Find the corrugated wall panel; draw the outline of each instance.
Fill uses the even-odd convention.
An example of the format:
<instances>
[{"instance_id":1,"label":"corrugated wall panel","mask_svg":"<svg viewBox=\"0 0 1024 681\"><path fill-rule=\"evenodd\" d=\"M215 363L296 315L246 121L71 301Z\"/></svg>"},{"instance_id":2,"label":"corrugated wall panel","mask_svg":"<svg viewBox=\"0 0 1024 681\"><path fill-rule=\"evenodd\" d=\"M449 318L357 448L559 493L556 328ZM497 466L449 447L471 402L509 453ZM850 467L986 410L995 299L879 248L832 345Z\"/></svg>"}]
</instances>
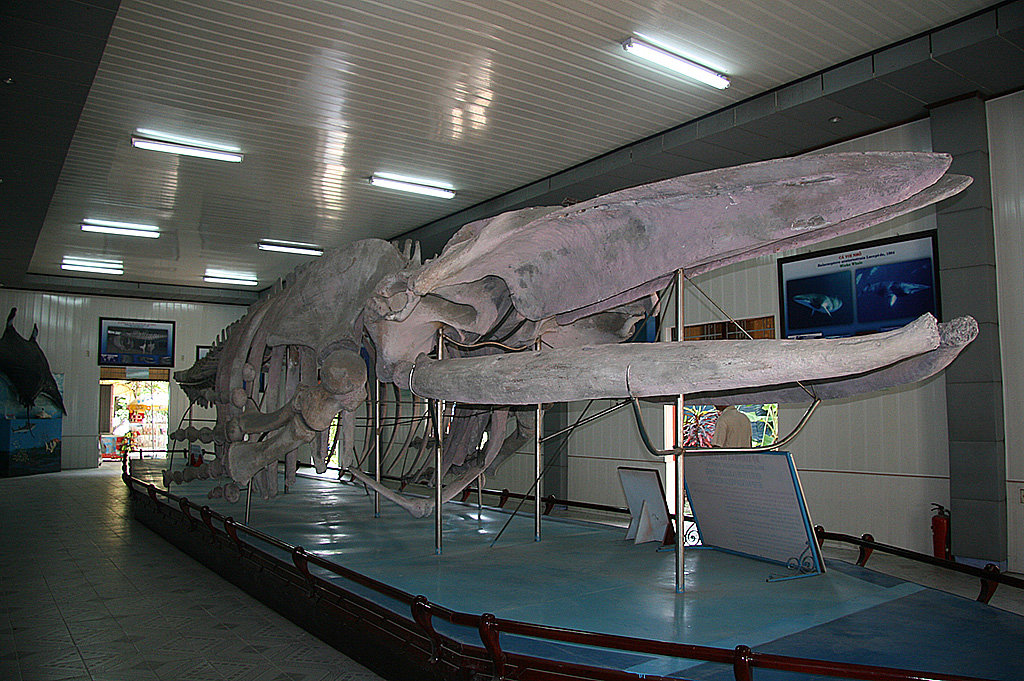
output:
<instances>
[{"instance_id":1,"label":"corrugated wall panel","mask_svg":"<svg viewBox=\"0 0 1024 681\"><path fill-rule=\"evenodd\" d=\"M1003 405L1005 424L1008 533L1008 568L1013 571L1024 571L1024 487L1024 455L1020 448L1024 432L1024 345L1020 342L1024 334L1024 213L1024 92L988 102L989 141L994 215L999 316L1000 349L1002 362Z\"/></svg>"},{"instance_id":2,"label":"corrugated wall panel","mask_svg":"<svg viewBox=\"0 0 1024 681\"><path fill-rule=\"evenodd\" d=\"M568 493L570 499L619 506L627 505L616 473L619 466L654 468L664 472L664 463L649 454L642 443L631 409L627 407L581 427L570 437L568 448ZM661 406L644 403L641 410L647 428L656 447L662 447L663 419ZM573 403L569 410L569 424L574 423L581 415L590 416L616 403L609 400L594 401L584 415L585 402Z\"/></svg>"}]
</instances>

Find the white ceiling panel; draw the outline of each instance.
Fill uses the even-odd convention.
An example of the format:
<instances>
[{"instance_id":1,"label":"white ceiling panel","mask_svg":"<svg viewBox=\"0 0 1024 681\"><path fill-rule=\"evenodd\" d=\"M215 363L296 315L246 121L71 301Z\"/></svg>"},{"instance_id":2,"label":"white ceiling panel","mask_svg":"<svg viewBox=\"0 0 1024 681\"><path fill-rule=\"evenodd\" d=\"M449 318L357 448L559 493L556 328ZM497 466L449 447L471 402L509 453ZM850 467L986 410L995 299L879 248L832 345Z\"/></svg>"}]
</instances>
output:
<instances>
[{"instance_id":1,"label":"white ceiling panel","mask_svg":"<svg viewBox=\"0 0 1024 681\"><path fill-rule=\"evenodd\" d=\"M356 2L333 0L122 0L30 260L30 274L58 277L63 256L117 257L126 263L122 280L198 287L207 268L251 271L267 286L303 259L257 251L256 239L273 238L332 246L367 237L390 238L627 145L985 8L988 0L705 1L633 0L386 0ZM652 69L626 54L619 43L641 33L728 75L733 85L721 91ZM237 165L131 148L130 136L140 128L236 146L246 157ZM380 170L448 182L458 191L453 201L405 195L369 186L368 176ZM86 217L158 223L163 236L149 244L78 230Z\"/></svg>"}]
</instances>

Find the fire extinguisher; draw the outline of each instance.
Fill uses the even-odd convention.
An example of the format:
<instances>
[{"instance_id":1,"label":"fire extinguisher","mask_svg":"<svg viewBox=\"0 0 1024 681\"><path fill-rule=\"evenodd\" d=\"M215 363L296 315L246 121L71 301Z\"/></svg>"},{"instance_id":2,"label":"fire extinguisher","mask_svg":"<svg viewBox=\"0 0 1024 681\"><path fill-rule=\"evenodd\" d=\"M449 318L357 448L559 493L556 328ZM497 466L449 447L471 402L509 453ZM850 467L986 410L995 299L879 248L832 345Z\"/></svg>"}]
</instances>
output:
<instances>
[{"instance_id":1,"label":"fire extinguisher","mask_svg":"<svg viewBox=\"0 0 1024 681\"><path fill-rule=\"evenodd\" d=\"M931 523L933 538L933 553L934 557L949 560L952 558L951 547L950 521L951 517L950 511L941 505L932 503L932 507L935 512L931 519Z\"/></svg>"}]
</instances>

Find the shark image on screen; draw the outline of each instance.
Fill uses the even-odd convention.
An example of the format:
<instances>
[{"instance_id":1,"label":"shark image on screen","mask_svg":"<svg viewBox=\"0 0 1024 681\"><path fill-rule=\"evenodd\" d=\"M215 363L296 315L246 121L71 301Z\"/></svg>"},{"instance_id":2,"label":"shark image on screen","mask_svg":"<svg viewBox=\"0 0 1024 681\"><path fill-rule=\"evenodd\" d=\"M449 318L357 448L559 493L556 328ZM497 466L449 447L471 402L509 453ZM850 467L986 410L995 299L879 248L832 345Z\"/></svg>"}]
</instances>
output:
<instances>
[{"instance_id":1,"label":"shark image on screen","mask_svg":"<svg viewBox=\"0 0 1024 681\"><path fill-rule=\"evenodd\" d=\"M841 328L854 323L853 291L850 271L845 270L816 276L792 280L787 283L786 294L790 328L801 333L812 333L819 332L826 336L844 333Z\"/></svg>"},{"instance_id":2,"label":"shark image on screen","mask_svg":"<svg viewBox=\"0 0 1024 681\"><path fill-rule=\"evenodd\" d=\"M877 325L881 328L900 326L927 312L937 314L932 261L924 258L856 269L855 275L858 319L861 323Z\"/></svg>"}]
</instances>

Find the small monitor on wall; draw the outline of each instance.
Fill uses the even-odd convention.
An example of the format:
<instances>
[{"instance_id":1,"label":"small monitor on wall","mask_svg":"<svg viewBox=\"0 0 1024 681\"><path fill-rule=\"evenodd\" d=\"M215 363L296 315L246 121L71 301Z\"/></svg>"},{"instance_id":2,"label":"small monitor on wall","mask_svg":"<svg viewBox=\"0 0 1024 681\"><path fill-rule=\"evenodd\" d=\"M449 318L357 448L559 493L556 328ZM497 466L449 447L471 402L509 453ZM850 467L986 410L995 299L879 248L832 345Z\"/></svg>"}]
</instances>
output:
<instances>
[{"instance_id":1,"label":"small monitor on wall","mask_svg":"<svg viewBox=\"0 0 1024 681\"><path fill-rule=\"evenodd\" d=\"M100 318L98 363L102 366L174 367L175 322L105 318Z\"/></svg>"},{"instance_id":2,"label":"small monitor on wall","mask_svg":"<svg viewBox=\"0 0 1024 681\"><path fill-rule=\"evenodd\" d=\"M940 319L940 305L936 232L929 231L779 259L778 264L781 338L837 337L873 333L901 327L927 312Z\"/></svg>"}]
</instances>

